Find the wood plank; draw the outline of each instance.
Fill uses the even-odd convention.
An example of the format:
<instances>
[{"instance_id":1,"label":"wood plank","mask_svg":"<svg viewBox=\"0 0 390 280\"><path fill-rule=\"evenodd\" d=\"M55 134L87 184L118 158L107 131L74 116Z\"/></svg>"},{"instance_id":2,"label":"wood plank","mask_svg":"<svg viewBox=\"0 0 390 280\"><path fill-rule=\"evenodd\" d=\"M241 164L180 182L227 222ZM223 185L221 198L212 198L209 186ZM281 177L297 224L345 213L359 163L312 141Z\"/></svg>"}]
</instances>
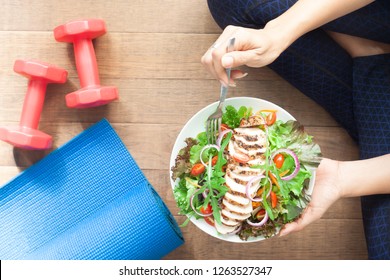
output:
<instances>
[{"instance_id":1,"label":"wood plank","mask_svg":"<svg viewBox=\"0 0 390 280\"><path fill-rule=\"evenodd\" d=\"M65 86L59 85L50 85L46 97L44 109L41 118L41 123L50 122L94 122L98 119L109 116L111 122L136 123L148 123L183 124L202 108L218 99L219 85L216 81L208 80L171 80L151 79L146 81L137 79L105 79L107 84L116 85L120 92L120 100L107 106L81 110L68 109L65 104L65 94L77 90L77 87L68 82ZM261 98L270 101L283 107L293 115L305 126L338 126L334 119L312 100L305 96L286 82L281 80L269 81L245 81L239 82L237 87L230 90L229 97L235 97L244 96ZM27 81L22 77L13 74L12 77L0 77L0 104L7 104L0 112L0 124L6 122L15 122L19 120L27 86Z\"/></svg>"},{"instance_id":2,"label":"wood plank","mask_svg":"<svg viewBox=\"0 0 390 280\"><path fill-rule=\"evenodd\" d=\"M142 169L158 169L169 168L169 163L170 155L174 142L183 125L157 124L118 124L114 123L113 125L119 135ZM321 147L325 157L341 160L354 160L358 158L357 147L344 130L338 127L308 127L308 130ZM71 139L90 125L85 123L46 123L41 126L41 130L53 136L55 147L58 147ZM31 163L26 159L42 156L48 152L25 151L17 149L13 149L8 143L0 142L0 153L2 156L0 159L0 166L11 166L15 164L15 160L17 166L27 166Z\"/></svg>"},{"instance_id":3,"label":"wood plank","mask_svg":"<svg viewBox=\"0 0 390 280\"><path fill-rule=\"evenodd\" d=\"M365 243L362 222L358 220L331 219L327 220L322 219L312 224L300 232L289 235L285 237L276 237L263 241L255 243L228 243L210 236L197 228L192 224L182 229L185 241L185 244L165 257L165 259L206 259L210 260L217 259L235 259L239 260L248 259L260 260L273 259L302 259L306 260L325 259L367 259L367 252Z\"/></svg>"},{"instance_id":4,"label":"wood plank","mask_svg":"<svg viewBox=\"0 0 390 280\"><path fill-rule=\"evenodd\" d=\"M94 43L102 85L107 78L136 79L214 79L205 70L200 62L201 57L218 36L213 34L141 33L130 34L126 33L110 33L95 40ZM7 54L2 60L0 78L10 79L2 75L13 77L17 75L12 72L14 61L20 58L33 58L51 63L68 70L70 86L78 88L79 83L74 62L73 48L71 44L55 42L52 32L24 32L2 31L0 37L2 43L2 51ZM268 68L255 69L245 68L249 74L246 80L276 80L281 78Z\"/></svg>"},{"instance_id":5,"label":"wood plank","mask_svg":"<svg viewBox=\"0 0 390 280\"><path fill-rule=\"evenodd\" d=\"M101 18L106 21L109 32L153 32L176 33L220 33L220 28L216 25L209 12L206 1L192 0L179 1L175 0L164 0L158 1L146 0L134 0L132 1L120 0L109 2L101 0L88 0L82 1L74 0L60 1L54 2L43 0L35 0L27 5L25 0L2 0L2 16L0 19L0 30L46 31L50 31L59 25L71 20L86 18Z\"/></svg>"}]
</instances>

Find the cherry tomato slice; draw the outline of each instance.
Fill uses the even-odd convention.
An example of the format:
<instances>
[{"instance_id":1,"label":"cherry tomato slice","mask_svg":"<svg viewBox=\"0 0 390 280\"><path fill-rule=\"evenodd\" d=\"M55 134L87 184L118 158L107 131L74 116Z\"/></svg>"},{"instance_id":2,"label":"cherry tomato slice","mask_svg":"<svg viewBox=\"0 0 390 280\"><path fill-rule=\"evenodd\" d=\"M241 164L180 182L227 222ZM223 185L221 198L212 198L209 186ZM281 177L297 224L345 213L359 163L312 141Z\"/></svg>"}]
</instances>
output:
<instances>
[{"instance_id":1,"label":"cherry tomato slice","mask_svg":"<svg viewBox=\"0 0 390 280\"><path fill-rule=\"evenodd\" d=\"M250 159L251 158L247 155L240 153L236 153L233 155L233 159L238 162L241 163L247 163Z\"/></svg>"},{"instance_id":2,"label":"cherry tomato slice","mask_svg":"<svg viewBox=\"0 0 390 280\"><path fill-rule=\"evenodd\" d=\"M212 166L215 166L218 160L218 156L217 155L213 157L212 160Z\"/></svg>"},{"instance_id":3,"label":"cherry tomato slice","mask_svg":"<svg viewBox=\"0 0 390 280\"><path fill-rule=\"evenodd\" d=\"M260 221L264 218L265 214L265 209L261 209L257 212L256 217L256 219Z\"/></svg>"},{"instance_id":4,"label":"cherry tomato slice","mask_svg":"<svg viewBox=\"0 0 390 280\"><path fill-rule=\"evenodd\" d=\"M275 208L277 204L278 200L276 195L272 190L271 192L271 204L272 208Z\"/></svg>"},{"instance_id":5,"label":"cherry tomato slice","mask_svg":"<svg viewBox=\"0 0 390 280\"><path fill-rule=\"evenodd\" d=\"M211 214L212 212L212 208L211 204L208 204L206 208L203 207L203 205L200 209L200 212L203 214Z\"/></svg>"},{"instance_id":6,"label":"cherry tomato slice","mask_svg":"<svg viewBox=\"0 0 390 280\"><path fill-rule=\"evenodd\" d=\"M197 176L201 174L205 171L205 167L202 163L198 163L194 165L191 170L190 174L193 176Z\"/></svg>"},{"instance_id":7,"label":"cherry tomato slice","mask_svg":"<svg viewBox=\"0 0 390 280\"><path fill-rule=\"evenodd\" d=\"M204 217L204 219L206 222L207 223L212 226L214 227L215 226L214 221L215 220L211 217Z\"/></svg>"},{"instance_id":8,"label":"cherry tomato slice","mask_svg":"<svg viewBox=\"0 0 390 280\"><path fill-rule=\"evenodd\" d=\"M266 118L266 123L269 127L270 126L275 123L277 116L276 117L276 112L272 112L268 114Z\"/></svg>"},{"instance_id":9,"label":"cherry tomato slice","mask_svg":"<svg viewBox=\"0 0 390 280\"><path fill-rule=\"evenodd\" d=\"M223 123L222 123L220 127L221 132L222 131L230 129L231 128L227 125Z\"/></svg>"},{"instance_id":10,"label":"cherry tomato slice","mask_svg":"<svg viewBox=\"0 0 390 280\"><path fill-rule=\"evenodd\" d=\"M284 155L279 153L280 154L275 155L274 159L273 160L275 164L275 165L279 170L282 167L285 160L285 159Z\"/></svg>"}]
</instances>

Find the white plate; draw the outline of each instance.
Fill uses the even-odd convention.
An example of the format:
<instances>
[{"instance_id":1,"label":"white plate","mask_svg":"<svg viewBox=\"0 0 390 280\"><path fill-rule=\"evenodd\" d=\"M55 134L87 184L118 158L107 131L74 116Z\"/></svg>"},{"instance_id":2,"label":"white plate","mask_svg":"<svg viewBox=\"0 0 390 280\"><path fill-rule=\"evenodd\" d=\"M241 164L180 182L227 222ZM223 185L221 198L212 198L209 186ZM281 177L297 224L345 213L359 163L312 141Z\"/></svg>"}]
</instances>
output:
<instances>
[{"instance_id":1,"label":"white plate","mask_svg":"<svg viewBox=\"0 0 390 280\"><path fill-rule=\"evenodd\" d=\"M170 167L174 166L176 157L178 153L185 145L185 139L189 137L195 138L201 132L205 131L205 123L209 115L210 115L217 109L218 102L214 102L201 110L192 117L185 125L179 134L176 140L171 154L170 163ZM248 97L237 97L235 98L230 98L225 100L224 106L231 105L237 109L241 106L251 107L254 112L265 109L273 109L277 110L277 118L283 121L296 120L292 115L282 108L268 101L260 99ZM195 218L191 218L191 222L195 224L199 228L210 235L222 240L239 243L254 242L260 241L266 239L263 237L250 238L246 241L242 241L237 235L223 235L218 233L215 228L209 225L202 219L196 220ZM313 174L308 193L312 193L312 188L314 184L314 174ZM170 178L172 189L174 188L176 184L172 179L172 173L170 170Z\"/></svg>"}]
</instances>

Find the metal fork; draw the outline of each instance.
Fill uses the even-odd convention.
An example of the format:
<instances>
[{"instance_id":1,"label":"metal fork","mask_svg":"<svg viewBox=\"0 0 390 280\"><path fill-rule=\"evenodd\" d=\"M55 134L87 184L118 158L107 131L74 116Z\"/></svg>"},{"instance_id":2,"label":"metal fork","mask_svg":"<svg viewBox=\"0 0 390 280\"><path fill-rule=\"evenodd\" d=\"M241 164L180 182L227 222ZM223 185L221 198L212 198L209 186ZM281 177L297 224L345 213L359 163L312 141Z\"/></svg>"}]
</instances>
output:
<instances>
[{"instance_id":1,"label":"metal fork","mask_svg":"<svg viewBox=\"0 0 390 280\"><path fill-rule=\"evenodd\" d=\"M215 112L209 116L206 122L206 131L207 139L209 144L214 144L216 143L217 135L220 129L222 121L222 107L225 100L227 96L228 91L228 87L225 87L222 83L221 86L219 103ZM227 53L233 51L234 44L235 42L235 38L231 38L229 42L227 49ZM227 77L229 82L230 78L231 68L227 68L226 71Z\"/></svg>"}]
</instances>

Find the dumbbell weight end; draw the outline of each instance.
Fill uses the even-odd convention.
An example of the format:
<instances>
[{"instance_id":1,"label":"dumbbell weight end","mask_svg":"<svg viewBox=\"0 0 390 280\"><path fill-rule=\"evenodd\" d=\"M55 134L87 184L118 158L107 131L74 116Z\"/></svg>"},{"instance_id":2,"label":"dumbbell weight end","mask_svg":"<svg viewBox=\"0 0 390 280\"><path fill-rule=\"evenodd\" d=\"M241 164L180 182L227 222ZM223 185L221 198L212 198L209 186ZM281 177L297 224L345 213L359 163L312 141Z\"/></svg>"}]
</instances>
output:
<instances>
[{"instance_id":1,"label":"dumbbell weight end","mask_svg":"<svg viewBox=\"0 0 390 280\"><path fill-rule=\"evenodd\" d=\"M66 103L69 108L76 108L81 109L85 108L96 107L108 104L114 100L118 99L118 89L113 86L93 86L91 87L83 88L74 92L70 93L66 95Z\"/></svg>"},{"instance_id":2,"label":"dumbbell weight end","mask_svg":"<svg viewBox=\"0 0 390 280\"><path fill-rule=\"evenodd\" d=\"M49 135L39 130L26 127L18 126L12 126L8 127L0 127L0 140L8 143L18 148L29 150L41 150L48 149L52 147L52 137Z\"/></svg>"},{"instance_id":3,"label":"dumbbell weight end","mask_svg":"<svg viewBox=\"0 0 390 280\"><path fill-rule=\"evenodd\" d=\"M19 126L0 127L0 139L16 147L31 150L38 150L47 149L52 146L52 136L38 130L38 125L43 106L46 89L48 83L64 83L67 78L67 71L52 65L42 62L34 61L16 60L14 66L14 71L24 76L29 79L28 87L25 98L20 122Z\"/></svg>"}]
</instances>

